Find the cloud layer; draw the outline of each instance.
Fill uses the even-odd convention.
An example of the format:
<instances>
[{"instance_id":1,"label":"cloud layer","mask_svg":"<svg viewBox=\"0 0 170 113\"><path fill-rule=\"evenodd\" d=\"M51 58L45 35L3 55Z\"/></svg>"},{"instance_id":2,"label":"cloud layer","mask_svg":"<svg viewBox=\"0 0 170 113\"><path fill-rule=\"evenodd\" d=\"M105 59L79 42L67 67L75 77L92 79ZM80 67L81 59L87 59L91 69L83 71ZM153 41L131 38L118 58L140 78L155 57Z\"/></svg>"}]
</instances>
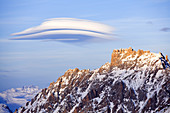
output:
<instances>
[{"instance_id":1,"label":"cloud layer","mask_svg":"<svg viewBox=\"0 0 170 113\"><path fill-rule=\"evenodd\" d=\"M169 32L170 30L170 28L169 27L165 27L161 29L160 30L160 31Z\"/></svg>"},{"instance_id":2,"label":"cloud layer","mask_svg":"<svg viewBox=\"0 0 170 113\"><path fill-rule=\"evenodd\" d=\"M17 33L13 33L12 35L17 37L11 38L14 40L48 40L65 41L73 41L71 42L78 41L82 41L94 39L101 39L110 40L114 39L113 36L113 28L107 25L91 21L87 20L78 19L72 18L56 18L52 19L49 19L41 24L41 25L35 27L29 28L23 31Z\"/></svg>"}]
</instances>

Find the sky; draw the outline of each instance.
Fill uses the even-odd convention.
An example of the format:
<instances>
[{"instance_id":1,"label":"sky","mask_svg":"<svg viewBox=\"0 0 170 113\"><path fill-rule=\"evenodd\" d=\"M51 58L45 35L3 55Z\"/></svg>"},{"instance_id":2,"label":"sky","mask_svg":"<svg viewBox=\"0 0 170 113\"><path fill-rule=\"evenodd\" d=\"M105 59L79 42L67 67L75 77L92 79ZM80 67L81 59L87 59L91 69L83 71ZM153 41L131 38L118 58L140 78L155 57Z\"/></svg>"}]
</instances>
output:
<instances>
[{"instance_id":1,"label":"sky","mask_svg":"<svg viewBox=\"0 0 170 113\"><path fill-rule=\"evenodd\" d=\"M147 50L156 53L162 52L165 55L170 55L170 0L91 0L15 0L0 0L0 92L10 88L21 87L27 85L36 85L42 88L48 87L50 83L57 80L59 76L63 75L66 70L75 68L84 69L89 69L93 70L98 68L107 62L110 62L113 49L127 48L131 47L136 50L140 49ZM55 27L63 21L68 23L67 24L63 24L59 27Z\"/></svg>"}]
</instances>

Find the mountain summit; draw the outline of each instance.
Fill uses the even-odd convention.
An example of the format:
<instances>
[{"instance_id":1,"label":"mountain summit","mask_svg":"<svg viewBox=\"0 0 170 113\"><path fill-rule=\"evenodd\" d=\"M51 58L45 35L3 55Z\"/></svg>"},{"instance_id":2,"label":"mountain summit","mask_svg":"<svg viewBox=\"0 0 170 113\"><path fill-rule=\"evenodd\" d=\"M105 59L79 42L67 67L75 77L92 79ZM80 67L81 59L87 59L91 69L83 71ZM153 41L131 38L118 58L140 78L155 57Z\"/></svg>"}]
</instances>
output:
<instances>
[{"instance_id":1,"label":"mountain summit","mask_svg":"<svg viewBox=\"0 0 170 113\"><path fill-rule=\"evenodd\" d=\"M116 113L133 113L156 112L170 112L170 82L170 68L169 64L168 57L164 57L162 53L152 53L149 51L145 51L141 50L135 51L131 48L127 49L113 50L111 59L111 63L107 63L97 69L90 71L89 69L79 70L78 68L72 69L67 70L63 76L59 77L57 81L51 83L49 87L44 89L39 93L30 101L16 111L16 112L23 113L33 112L36 113L42 112L55 113Z\"/></svg>"}]
</instances>

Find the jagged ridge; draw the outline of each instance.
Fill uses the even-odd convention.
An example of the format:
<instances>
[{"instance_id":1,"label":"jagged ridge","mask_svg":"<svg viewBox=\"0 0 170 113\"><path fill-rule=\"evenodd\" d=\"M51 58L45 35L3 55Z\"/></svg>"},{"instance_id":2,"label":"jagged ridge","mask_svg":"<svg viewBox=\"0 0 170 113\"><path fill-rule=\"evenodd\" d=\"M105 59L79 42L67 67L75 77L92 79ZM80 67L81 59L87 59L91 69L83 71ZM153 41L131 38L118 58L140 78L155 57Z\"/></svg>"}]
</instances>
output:
<instances>
[{"instance_id":1,"label":"jagged ridge","mask_svg":"<svg viewBox=\"0 0 170 113\"><path fill-rule=\"evenodd\" d=\"M158 58L163 57L162 54L157 54L146 51L141 50L135 51L131 48L127 49L114 50L112 54L111 63L107 63L100 68L92 71L88 70L70 69L62 76L55 82L52 82L49 87L44 89L34 97L31 101L26 103L26 105L20 108L17 112L48 112L61 113L65 113L89 112L93 112L97 113L102 112L133 112L131 113L140 112L162 112L170 110L169 108L170 100L169 98L170 94L170 83L169 85L170 77L170 69L164 69L160 59ZM168 62L167 58L164 60Z\"/></svg>"}]
</instances>

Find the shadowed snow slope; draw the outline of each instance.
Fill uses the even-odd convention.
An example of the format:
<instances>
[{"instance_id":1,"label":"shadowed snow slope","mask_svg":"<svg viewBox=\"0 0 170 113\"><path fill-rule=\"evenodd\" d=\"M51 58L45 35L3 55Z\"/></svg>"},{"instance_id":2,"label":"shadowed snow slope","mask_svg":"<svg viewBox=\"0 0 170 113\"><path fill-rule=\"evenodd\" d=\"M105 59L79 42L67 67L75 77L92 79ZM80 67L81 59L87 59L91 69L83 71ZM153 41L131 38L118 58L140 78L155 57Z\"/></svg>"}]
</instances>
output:
<instances>
[{"instance_id":1,"label":"shadowed snow slope","mask_svg":"<svg viewBox=\"0 0 170 113\"><path fill-rule=\"evenodd\" d=\"M57 82L52 82L49 87L44 89L39 93L30 101L28 102L18 110L19 113L36 112L36 113L43 112L65 113L92 112L97 113L101 113L105 112L110 113L117 112L115 113L125 112L132 113L155 112L168 112L169 108L170 101L169 97L170 89L170 83L169 85L170 77L170 69L168 68L164 69L163 66L164 65L159 58L165 58L162 54L150 53L152 52L140 50L135 51L131 48L127 49L114 50L112 54L111 63L107 63L98 69L90 71L89 69L80 70L77 68L66 71L64 75L58 78ZM166 63L168 61L165 59Z\"/></svg>"}]
</instances>

